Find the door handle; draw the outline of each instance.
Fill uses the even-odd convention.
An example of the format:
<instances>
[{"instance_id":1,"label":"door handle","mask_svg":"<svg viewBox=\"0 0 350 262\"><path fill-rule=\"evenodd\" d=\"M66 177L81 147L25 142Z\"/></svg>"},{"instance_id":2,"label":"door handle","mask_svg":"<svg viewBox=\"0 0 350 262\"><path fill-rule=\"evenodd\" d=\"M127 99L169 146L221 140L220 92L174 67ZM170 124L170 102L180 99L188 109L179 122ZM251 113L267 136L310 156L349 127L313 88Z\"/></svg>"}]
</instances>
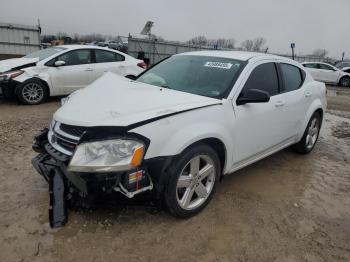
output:
<instances>
[{"instance_id":1,"label":"door handle","mask_svg":"<svg viewBox=\"0 0 350 262\"><path fill-rule=\"evenodd\" d=\"M283 101L278 101L275 103L275 107L280 107L284 106L285 102Z\"/></svg>"},{"instance_id":2,"label":"door handle","mask_svg":"<svg viewBox=\"0 0 350 262\"><path fill-rule=\"evenodd\" d=\"M312 92L309 92L309 91L305 93L305 97L310 97L312 94Z\"/></svg>"},{"instance_id":3,"label":"door handle","mask_svg":"<svg viewBox=\"0 0 350 262\"><path fill-rule=\"evenodd\" d=\"M93 69L92 68L89 68L85 69L85 71L93 71Z\"/></svg>"}]
</instances>

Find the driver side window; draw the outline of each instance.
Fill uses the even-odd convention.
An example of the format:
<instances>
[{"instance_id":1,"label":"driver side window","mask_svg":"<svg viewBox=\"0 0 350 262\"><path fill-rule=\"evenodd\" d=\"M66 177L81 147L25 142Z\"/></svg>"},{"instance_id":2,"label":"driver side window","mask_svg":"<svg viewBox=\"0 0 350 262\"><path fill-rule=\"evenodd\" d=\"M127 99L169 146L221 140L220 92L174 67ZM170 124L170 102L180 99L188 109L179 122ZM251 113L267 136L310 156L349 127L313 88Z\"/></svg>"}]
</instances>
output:
<instances>
[{"instance_id":1,"label":"driver side window","mask_svg":"<svg viewBox=\"0 0 350 262\"><path fill-rule=\"evenodd\" d=\"M279 85L278 81L277 70L275 64L275 63L270 62L272 63L267 63L259 65L252 71L248 79L243 88L241 93L244 95L247 90L253 89L257 89L268 92L270 96L273 96L279 93Z\"/></svg>"},{"instance_id":2,"label":"driver side window","mask_svg":"<svg viewBox=\"0 0 350 262\"><path fill-rule=\"evenodd\" d=\"M88 49L84 49L80 50L76 50L68 52L56 58L56 61L63 61L65 62L65 66L79 65L83 64L87 64L91 63L91 51Z\"/></svg>"}]
</instances>

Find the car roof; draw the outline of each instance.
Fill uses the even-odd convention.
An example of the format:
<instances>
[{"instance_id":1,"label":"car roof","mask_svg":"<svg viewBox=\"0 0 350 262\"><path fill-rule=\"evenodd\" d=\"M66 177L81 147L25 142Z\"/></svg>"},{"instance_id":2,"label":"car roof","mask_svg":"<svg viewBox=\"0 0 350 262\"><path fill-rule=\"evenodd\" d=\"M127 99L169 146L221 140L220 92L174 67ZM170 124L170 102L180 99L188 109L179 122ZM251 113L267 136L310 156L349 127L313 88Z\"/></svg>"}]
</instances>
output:
<instances>
[{"instance_id":1,"label":"car roof","mask_svg":"<svg viewBox=\"0 0 350 262\"><path fill-rule=\"evenodd\" d=\"M55 47L60 47L65 48L70 50L81 49L87 48L100 49L105 50L114 51L119 53L118 50L111 49L107 47L100 47L100 46L85 44L87 45L74 44L70 44L72 45L64 45L52 46Z\"/></svg>"},{"instance_id":2,"label":"car roof","mask_svg":"<svg viewBox=\"0 0 350 262\"><path fill-rule=\"evenodd\" d=\"M229 58L244 61L246 61L252 58L277 58L281 59L282 58L287 60L287 58L274 55L270 54L260 53L255 52L237 51L231 51L215 50L211 50L209 51L195 51L182 53L176 55L188 55L209 56L216 57Z\"/></svg>"},{"instance_id":3,"label":"car roof","mask_svg":"<svg viewBox=\"0 0 350 262\"><path fill-rule=\"evenodd\" d=\"M65 45L51 46L54 47L59 47L67 49L65 51L69 50L84 49L88 48L91 49L96 49L105 50L117 53L123 55L125 58L130 59L137 59L129 55L117 50L106 47L102 47L94 45L90 45L88 44L86 45L73 44L69 45Z\"/></svg>"},{"instance_id":4,"label":"car roof","mask_svg":"<svg viewBox=\"0 0 350 262\"><path fill-rule=\"evenodd\" d=\"M329 65L333 67L334 67L334 66L328 63L324 62L318 62L314 61L316 62L304 62L301 64L316 64L314 63L321 64Z\"/></svg>"}]
</instances>

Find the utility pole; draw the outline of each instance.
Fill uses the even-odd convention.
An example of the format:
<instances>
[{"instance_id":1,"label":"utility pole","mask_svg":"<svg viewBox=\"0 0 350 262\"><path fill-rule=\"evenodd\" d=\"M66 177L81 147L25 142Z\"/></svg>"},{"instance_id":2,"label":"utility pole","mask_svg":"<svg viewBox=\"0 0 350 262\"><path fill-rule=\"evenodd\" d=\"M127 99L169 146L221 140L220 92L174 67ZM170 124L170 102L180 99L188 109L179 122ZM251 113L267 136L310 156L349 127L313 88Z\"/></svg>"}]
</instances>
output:
<instances>
[{"instance_id":1,"label":"utility pole","mask_svg":"<svg viewBox=\"0 0 350 262\"><path fill-rule=\"evenodd\" d=\"M292 55L292 59L294 60L295 59L295 55L294 51L295 47L295 43L291 43Z\"/></svg>"},{"instance_id":2,"label":"utility pole","mask_svg":"<svg viewBox=\"0 0 350 262\"><path fill-rule=\"evenodd\" d=\"M345 52L343 52L342 55L342 62L344 60Z\"/></svg>"}]
</instances>

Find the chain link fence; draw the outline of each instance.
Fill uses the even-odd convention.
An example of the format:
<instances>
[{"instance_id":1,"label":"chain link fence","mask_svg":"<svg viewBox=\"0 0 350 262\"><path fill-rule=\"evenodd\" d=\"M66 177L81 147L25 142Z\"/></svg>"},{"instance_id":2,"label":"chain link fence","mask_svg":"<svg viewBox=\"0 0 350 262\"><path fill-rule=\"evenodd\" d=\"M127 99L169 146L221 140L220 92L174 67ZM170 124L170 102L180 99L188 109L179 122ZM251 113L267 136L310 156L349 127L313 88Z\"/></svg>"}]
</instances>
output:
<instances>
[{"instance_id":1,"label":"chain link fence","mask_svg":"<svg viewBox=\"0 0 350 262\"><path fill-rule=\"evenodd\" d=\"M208 46L204 46L187 44L175 42L167 42L154 40L134 38L129 37L127 41L128 48L128 52L131 56L140 58L140 51L144 57L149 62L150 66L169 56L180 53L193 51L208 50L239 50L237 49L217 48ZM333 63L334 60L327 58L311 56L295 56L294 60L301 62L306 62L304 61L313 62L324 62ZM275 54L285 57L292 58L292 56L284 54Z\"/></svg>"}]
</instances>

